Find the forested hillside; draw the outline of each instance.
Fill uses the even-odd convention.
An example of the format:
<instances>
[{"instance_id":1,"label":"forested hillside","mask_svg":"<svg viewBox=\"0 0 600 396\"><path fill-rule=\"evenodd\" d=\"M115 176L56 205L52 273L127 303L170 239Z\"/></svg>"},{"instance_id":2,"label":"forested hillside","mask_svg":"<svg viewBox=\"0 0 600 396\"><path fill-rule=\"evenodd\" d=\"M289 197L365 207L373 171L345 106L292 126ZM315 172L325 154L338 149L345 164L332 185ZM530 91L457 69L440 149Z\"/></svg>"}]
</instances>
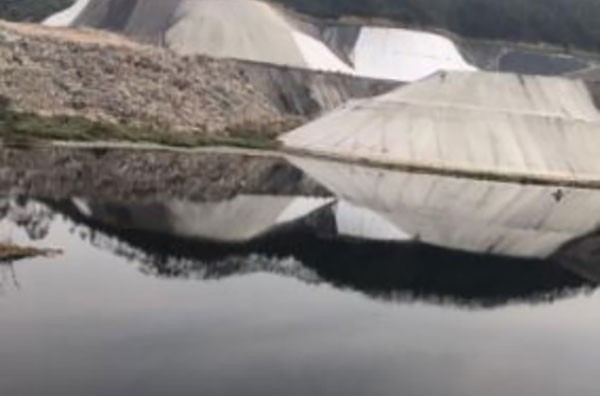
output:
<instances>
[{"instance_id":1,"label":"forested hillside","mask_svg":"<svg viewBox=\"0 0 600 396\"><path fill-rule=\"evenodd\" d=\"M600 51L600 0L272 0L291 7L299 11L317 16L335 18L340 16L377 17L386 18L405 23L411 26L445 29L467 37L535 42L545 42L567 47L577 47L596 51Z\"/></svg>"},{"instance_id":2,"label":"forested hillside","mask_svg":"<svg viewBox=\"0 0 600 396\"><path fill-rule=\"evenodd\" d=\"M43 19L47 16L53 13L61 10L73 3L73 0L0 0L0 19L4 19L18 21L39 21Z\"/></svg>"}]
</instances>

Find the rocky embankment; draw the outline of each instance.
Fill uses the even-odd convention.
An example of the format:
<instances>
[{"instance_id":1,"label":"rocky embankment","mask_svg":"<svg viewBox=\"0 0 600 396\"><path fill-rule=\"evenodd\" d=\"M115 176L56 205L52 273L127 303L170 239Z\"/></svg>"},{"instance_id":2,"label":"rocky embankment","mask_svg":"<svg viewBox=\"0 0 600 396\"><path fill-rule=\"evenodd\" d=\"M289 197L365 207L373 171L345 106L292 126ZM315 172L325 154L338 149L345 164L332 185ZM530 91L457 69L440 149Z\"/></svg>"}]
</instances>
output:
<instances>
[{"instance_id":1,"label":"rocky embankment","mask_svg":"<svg viewBox=\"0 0 600 396\"><path fill-rule=\"evenodd\" d=\"M222 62L200 57L191 58L177 57L166 51L129 44L124 40L118 46L98 35L98 41L82 40L74 33L70 36L66 30L62 36L29 33L22 28L16 29L12 26L1 26L0 31L0 94L9 99L11 108L18 111L34 112L43 115L76 115L95 120L118 124L134 124L158 128L168 128L174 131L194 131L212 134L235 130L247 126L268 131L281 128L292 120L284 115L247 81L241 69L234 62Z\"/></svg>"},{"instance_id":2,"label":"rocky embankment","mask_svg":"<svg viewBox=\"0 0 600 396\"><path fill-rule=\"evenodd\" d=\"M0 23L0 97L5 98L10 112L31 113L40 116L75 116L98 122L205 136L271 136L291 128L322 111L336 106L351 97L370 95L384 91L397 84L378 81L357 80L350 76L302 71L286 68L196 56L177 56L166 50L136 44L117 35L86 30L55 29L31 25Z\"/></svg>"}]
</instances>

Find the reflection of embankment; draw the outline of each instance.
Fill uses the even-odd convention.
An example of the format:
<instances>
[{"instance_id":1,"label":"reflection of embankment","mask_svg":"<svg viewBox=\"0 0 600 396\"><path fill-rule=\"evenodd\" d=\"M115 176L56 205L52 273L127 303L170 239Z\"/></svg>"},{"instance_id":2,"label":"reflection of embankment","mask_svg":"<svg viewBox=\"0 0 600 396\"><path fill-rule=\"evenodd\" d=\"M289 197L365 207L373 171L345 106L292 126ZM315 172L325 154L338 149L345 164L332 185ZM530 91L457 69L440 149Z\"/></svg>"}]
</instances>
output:
<instances>
[{"instance_id":1,"label":"reflection of embankment","mask_svg":"<svg viewBox=\"0 0 600 396\"><path fill-rule=\"evenodd\" d=\"M274 157L231 153L183 152L156 150L114 149L101 147L96 149L44 148L28 150L0 149L0 194L8 195L15 190L24 195L57 199L65 199L72 196L91 197L100 201L118 200L123 201L159 201L171 199L183 199L200 201L225 199L240 194L275 194L328 196L326 190L283 159Z\"/></svg>"},{"instance_id":2,"label":"reflection of embankment","mask_svg":"<svg viewBox=\"0 0 600 396\"><path fill-rule=\"evenodd\" d=\"M405 243L358 240L337 235L335 207L328 205L282 226L278 226L249 240L234 243L179 236L167 231L134 229L130 225L121 226L113 221L104 221L103 216L85 215L71 202L59 202L50 205L84 227L89 227L90 243L141 264L144 272L159 276L204 279L215 279L258 272L275 273L300 279L312 283L327 283L341 289L355 290L374 298L399 302L420 301L469 307L489 307L521 302L533 303L548 302L594 288L596 283L583 278L550 260L512 258L494 255L468 253L417 243ZM121 215L129 211L126 205L120 208Z\"/></svg>"}]
</instances>

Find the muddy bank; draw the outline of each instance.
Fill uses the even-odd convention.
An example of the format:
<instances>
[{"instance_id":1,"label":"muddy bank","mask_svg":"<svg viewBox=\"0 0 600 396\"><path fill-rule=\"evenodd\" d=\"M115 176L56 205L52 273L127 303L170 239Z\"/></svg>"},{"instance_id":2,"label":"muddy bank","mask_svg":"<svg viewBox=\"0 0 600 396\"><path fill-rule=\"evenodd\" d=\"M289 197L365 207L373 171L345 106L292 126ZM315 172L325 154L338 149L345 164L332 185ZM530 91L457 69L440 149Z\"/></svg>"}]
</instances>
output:
<instances>
[{"instance_id":1,"label":"muddy bank","mask_svg":"<svg viewBox=\"0 0 600 396\"><path fill-rule=\"evenodd\" d=\"M218 153L196 153L192 154L164 151L113 149L87 149L53 148L48 147L28 150L12 149L0 149L0 195L19 194L56 199L77 196L109 201L139 200L146 201L177 198L191 200L218 200L242 194L328 195L327 190L282 159L271 157Z\"/></svg>"}]
</instances>

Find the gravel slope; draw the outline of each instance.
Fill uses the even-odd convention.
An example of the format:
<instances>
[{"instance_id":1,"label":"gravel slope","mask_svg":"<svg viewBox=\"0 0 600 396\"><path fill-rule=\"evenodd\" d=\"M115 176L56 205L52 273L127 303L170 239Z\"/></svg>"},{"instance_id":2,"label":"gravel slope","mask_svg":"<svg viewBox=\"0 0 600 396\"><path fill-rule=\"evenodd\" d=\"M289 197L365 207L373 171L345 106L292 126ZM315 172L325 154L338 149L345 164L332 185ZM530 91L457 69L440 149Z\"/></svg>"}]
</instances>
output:
<instances>
[{"instance_id":1,"label":"gravel slope","mask_svg":"<svg viewBox=\"0 0 600 396\"><path fill-rule=\"evenodd\" d=\"M221 133L246 125L268 130L287 121L280 111L244 77L242 69L235 63L196 57L175 57L172 53L154 48L130 45L116 46L104 43L114 37L92 34L96 40L78 40L79 32L49 30L50 34L31 33L13 25L0 25L0 94L10 99L17 110L32 111L46 115L63 114L83 116L87 118L117 123L128 123L210 133Z\"/></svg>"}]
</instances>

